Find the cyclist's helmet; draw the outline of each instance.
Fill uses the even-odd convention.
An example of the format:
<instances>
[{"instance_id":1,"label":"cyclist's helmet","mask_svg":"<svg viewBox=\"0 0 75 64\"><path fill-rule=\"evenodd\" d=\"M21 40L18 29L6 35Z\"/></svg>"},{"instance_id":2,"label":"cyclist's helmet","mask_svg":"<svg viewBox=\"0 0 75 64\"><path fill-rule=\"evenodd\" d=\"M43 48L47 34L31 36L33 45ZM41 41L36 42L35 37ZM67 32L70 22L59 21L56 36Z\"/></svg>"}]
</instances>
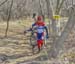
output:
<instances>
[{"instance_id":1,"label":"cyclist's helmet","mask_svg":"<svg viewBox=\"0 0 75 64\"><path fill-rule=\"evenodd\" d=\"M36 24L40 26L44 26L44 23L42 19L43 19L42 16L38 16L37 19L37 20Z\"/></svg>"},{"instance_id":2,"label":"cyclist's helmet","mask_svg":"<svg viewBox=\"0 0 75 64\"><path fill-rule=\"evenodd\" d=\"M37 21L41 21L42 20L42 16L38 16L37 19Z\"/></svg>"}]
</instances>

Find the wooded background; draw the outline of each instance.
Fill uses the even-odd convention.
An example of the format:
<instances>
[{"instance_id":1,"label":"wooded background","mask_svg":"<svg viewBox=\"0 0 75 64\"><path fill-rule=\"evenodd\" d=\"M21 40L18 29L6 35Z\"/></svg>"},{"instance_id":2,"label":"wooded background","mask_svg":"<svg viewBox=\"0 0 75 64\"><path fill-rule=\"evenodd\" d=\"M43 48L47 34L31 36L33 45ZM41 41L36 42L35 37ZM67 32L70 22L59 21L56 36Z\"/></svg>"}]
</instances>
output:
<instances>
[{"instance_id":1,"label":"wooded background","mask_svg":"<svg viewBox=\"0 0 75 64\"><path fill-rule=\"evenodd\" d=\"M44 20L47 20L47 22L45 21L47 24L48 29L49 33L49 37L50 37L47 41L47 49L45 50L46 54L46 55L43 56L42 51L41 55L41 56L40 55L38 53L39 57L38 59L42 58L40 57L43 57L43 61L46 60L52 61L51 58L54 58L53 61L59 57L63 54L68 52L69 50L70 48L70 50L74 49L75 51L75 0L0 0L0 39L1 43L0 44L2 48L1 49L5 52L7 57L5 57L7 59L10 57L11 59L12 57L13 56L14 56L13 58L15 58L23 56L26 52L24 51L27 50L31 51L30 49L26 48L25 47L26 43L28 43L28 41L26 40L30 40L26 38L29 38L25 36L23 32L24 32L24 30L29 28L32 23L31 20L32 22L33 13L36 13L38 15L42 15L44 16ZM17 47L20 48L20 53L24 53L24 54L20 54L17 52L18 54L16 57L15 53L16 53L15 51L14 55L10 56L7 55L6 54L5 50L2 49L7 45L7 47L14 49L16 51L17 51L18 50L13 48ZM56 15L60 16L60 18L54 18L55 14ZM73 60L75 64L75 59L74 54L73 59ZM23 45L24 49L21 49ZM25 25L24 26L22 25L21 24L21 23ZM1 55L3 59L4 57L4 56L3 56ZM34 58L35 59L33 55L32 58ZM69 59L67 60L71 62ZM12 45L13 40L14 42ZM30 44L27 44L27 45L28 46ZM25 24L23 23L24 21L25 23ZM11 44L11 45L8 44L12 43ZM18 44L19 46L19 47L17 46ZM6 45L4 44L7 43ZM19 43L17 44L14 43ZM65 59L64 61L66 62ZM59 34L60 32L60 36ZM28 35L30 35L29 33ZM2 53L1 51L0 53ZM62 60L61 63L62 64ZM47 57L49 58L46 58ZM15 61L16 63L16 60Z\"/></svg>"},{"instance_id":2,"label":"wooded background","mask_svg":"<svg viewBox=\"0 0 75 64\"><path fill-rule=\"evenodd\" d=\"M28 16L32 16L33 13L39 14L48 15L48 11L47 7L48 3L47 5L47 0L13 0L12 8L11 13L11 19L15 19L24 18ZM75 0L49 0L51 9L52 9L53 14L54 14L58 11L55 9L60 9L61 7L61 10L57 12L60 12L61 17L62 16L68 16L68 10L67 9L74 4L75 4ZM12 0L0 0L0 19L5 20L6 20L9 14L9 12Z\"/></svg>"}]
</instances>

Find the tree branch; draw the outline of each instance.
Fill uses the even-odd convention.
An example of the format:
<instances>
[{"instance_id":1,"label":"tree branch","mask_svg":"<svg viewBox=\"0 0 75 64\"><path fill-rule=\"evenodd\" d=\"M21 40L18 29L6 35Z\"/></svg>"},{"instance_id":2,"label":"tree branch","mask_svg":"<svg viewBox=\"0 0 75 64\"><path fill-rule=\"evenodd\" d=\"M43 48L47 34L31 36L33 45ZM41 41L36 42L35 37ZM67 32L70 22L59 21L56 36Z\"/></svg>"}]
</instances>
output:
<instances>
[{"instance_id":1,"label":"tree branch","mask_svg":"<svg viewBox=\"0 0 75 64\"><path fill-rule=\"evenodd\" d=\"M7 25L5 35L6 38L7 36L7 35L9 27L9 22L11 15L11 11L13 4L13 0L11 2L11 3L8 16L7 21Z\"/></svg>"},{"instance_id":2,"label":"tree branch","mask_svg":"<svg viewBox=\"0 0 75 64\"><path fill-rule=\"evenodd\" d=\"M0 4L0 6L1 6L7 2L9 0L6 0Z\"/></svg>"}]
</instances>

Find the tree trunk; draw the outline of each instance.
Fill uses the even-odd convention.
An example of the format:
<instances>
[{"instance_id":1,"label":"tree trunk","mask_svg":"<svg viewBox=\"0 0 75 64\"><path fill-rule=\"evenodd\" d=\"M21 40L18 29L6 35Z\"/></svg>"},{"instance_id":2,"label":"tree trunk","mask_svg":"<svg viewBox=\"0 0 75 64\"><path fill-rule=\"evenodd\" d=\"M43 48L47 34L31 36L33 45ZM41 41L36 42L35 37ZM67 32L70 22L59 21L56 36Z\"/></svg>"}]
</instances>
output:
<instances>
[{"instance_id":1,"label":"tree trunk","mask_svg":"<svg viewBox=\"0 0 75 64\"><path fill-rule=\"evenodd\" d=\"M55 29L55 22L53 18L53 13L50 5L50 1L48 0L46 0L47 10L49 20L50 18L52 21L52 29L53 33ZM50 19L49 21L49 37L50 35L50 31L51 33L50 28L51 28L50 24Z\"/></svg>"},{"instance_id":2,"label":"tree trunk","mask_svg":"<svg viewBox=\"0 0 75 64\"><path fill-rule=\"evenodd\" d=\"M11 2L11 3L8 15L7 21L7 25L5 33L5 37L7 37L7 35L9 27L9 22L11 15L11 11L13 4L13 0Z\"/></svg>"},{"instance_id":3,"label":"tree trunk","mask_svg":"<svg viewBox=\"0 0 75 64\"><path fill-rule=\"evenodd\" d=\"M49 56L56 58L59 54L59 52L63 50L64 42L67 37L68 36L70 31L71 31L75 24L75 12L74 8L72 8L69 19L65 28L58 40L57 40L53 46L53 47L50 53L51 55Z\"/></svg>"},{"instance_id":4,"label":"tree trunk","mask_svg":"<svg viewBox=\"0 0 75 64\"><path fill-rule=\"evenodd\" d=\"M39 15L43 15L41 3L41 0L39 0L39 7L40 5L39 11Z\"/></svg>"},{"instance_id":5,"label":"tree trunk","mask_svg":"<svg viewBox=\"0 0 75 64\"><path fill-rule=\"evenodd\" d=\"M59 6L60 2L60 0L57 0L56 8L55 13L55 15L58 11Z\"/></svg>"},{"instance_id":6,"label":"tree trunk","mask_svg":"<svg viewBox=\"0 0 75 64\"><path fill-rule=\"evenodd\" d=\"M73 6L73 2L75 1L72 0L72 4Z\"/></svg>"}]
</instances>

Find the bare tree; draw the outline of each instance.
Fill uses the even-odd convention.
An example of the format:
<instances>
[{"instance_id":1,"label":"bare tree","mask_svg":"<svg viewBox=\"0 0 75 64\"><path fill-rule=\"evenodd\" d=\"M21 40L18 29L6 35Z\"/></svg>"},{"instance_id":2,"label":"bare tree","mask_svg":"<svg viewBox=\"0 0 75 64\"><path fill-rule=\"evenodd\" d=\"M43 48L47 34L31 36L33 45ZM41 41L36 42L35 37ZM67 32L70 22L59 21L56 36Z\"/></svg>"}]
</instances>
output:
<instances>
[{"instance_id":1,"label":"bare tree","mask_svg":"<svg viewBox=\"0 0 75 64\"><path fill-rule=\"evenodd\" d=\"M60 11L65 0L62 0L60 4L60 0L57 0L57 2L55 14L59 15Z\"/></svg>"},{"instance_id":2,"label":"bare tree","mask_svg":"<svg viewBox=\"0 0 75 64\"><path fill-rule=\"evenodd\" d=\"M48 0L46 0L47 8L48 18L52 20L53 28L54 30L55 25L54 24L53 13L50 5L50 1ZM50 32L50 20L49 22L49 34Z\"/></svg>"},{"instance_id":3,"label":"bare tree","mask_svg":"<svg viewBox=\"0 0 75 64\"><path fill-rule=\"evenodd\" d=\"M7 2L9 0L4 0L6 1L3 1L0 5L1 6Z\"/></svg>"},{"instance_id":4,"label":"bare tree","mask_svg":"<svg viewBox=\"0 0 75 64\"><path fill-rule=\"evenodd\" d=\"M59 55L60 51L62 51L63 50L64 42L70 32L74 26L75 24L75 6L71 8L70 16L68 20L67 24L64 30L59 38L55 43L53 46L54 47L52 51L51 49L50 55L51 53L51 56L56 57Z\"/></svg>"},{"instance_id":5,"label":"bare tree","mask_svg":"<svg viewBox=\"0 0 75 64\"><path fill-rule=\"evenodd\" d=\"M72 6L74 1L75 0L72 0Z\"/></svg>"},{"instance_id":6,"label":"bare tree","mask_svg":"<svg viewBox=\"0 0 75 64\"><path fill-rule=\"evenodd\" d=\"M41 0L39 0L39 7L40 5L39 14L42 15L43 15L42 11Z\"/></svg>"},{"instance_id":7,"label":"bare tree","mask_svg":"<svg viewBox=\"0 0 75 64\"><path fill-rule=\"evenodd\" d=\"M39 14L41 14L41 15L47 15L48 12L47 12L46 2L45 2L46 0L23 0L21 1L21 0L14 0L14 2L13 3L14 5L13 5L13 8L12 8L13 12L11 14L12 19L14 18L14 19L17 19L17 18L24 18L24 16L27 16L27 14L32 15L33 12L37 13L37 14L39 13ZM53 11L54 14L54 11L55 11L55 13L58 13L59 14L62 9L61 10L62 7L64 2L64 1L67 1L67 0L49 0L49 2L51 3L51 1L52 1L53 4L52 5L53 8L52 8L53 9L52 11ZM7 4L4 4L7 0L4 1L3 3L2 0L0 0L2 2L1 4L1 7L0 7L0 16L1 18L5 18L5 20L7 15L6 16L4 14L7 14L5 13L5 9L7 11L8 8L7 8L7 6L9 7ZM68 2L70 2L73 3L74 1L73 0L70 1L68 0ZM67 6L69 5L69 3L68 4ZM33 3L35 4L33 5ZM30 4L29 6L28 4ZM56 2L58 2L56 3ZM4 6L6 6L4 7ZM34 9L32 10L32 9ZM57 9L55 10L55 9ZM2 10L4 10L2 11ZM10 1L10 0L9 0ZM3 5L4 4L4 5ZM51 5L51 4L50 4ZM32 5L33 5L33 6ZM33 11L34 10L34 11ZM50 13L50 12L49 12Z\"/></svg>"},{"instance_id":8,"label":"bare tree","mask_svg":"<svg viewBox=\"0 0 75 64\"><path fill-rule=\"evenodd\" d=\"M11 2L11 3L8 16L7 21L7 25L5 33L5 37L7 37L7 35L9 27L9 22L11 15L11 11L13 4L13 0Z\"/></svg>"}]
</instances>

